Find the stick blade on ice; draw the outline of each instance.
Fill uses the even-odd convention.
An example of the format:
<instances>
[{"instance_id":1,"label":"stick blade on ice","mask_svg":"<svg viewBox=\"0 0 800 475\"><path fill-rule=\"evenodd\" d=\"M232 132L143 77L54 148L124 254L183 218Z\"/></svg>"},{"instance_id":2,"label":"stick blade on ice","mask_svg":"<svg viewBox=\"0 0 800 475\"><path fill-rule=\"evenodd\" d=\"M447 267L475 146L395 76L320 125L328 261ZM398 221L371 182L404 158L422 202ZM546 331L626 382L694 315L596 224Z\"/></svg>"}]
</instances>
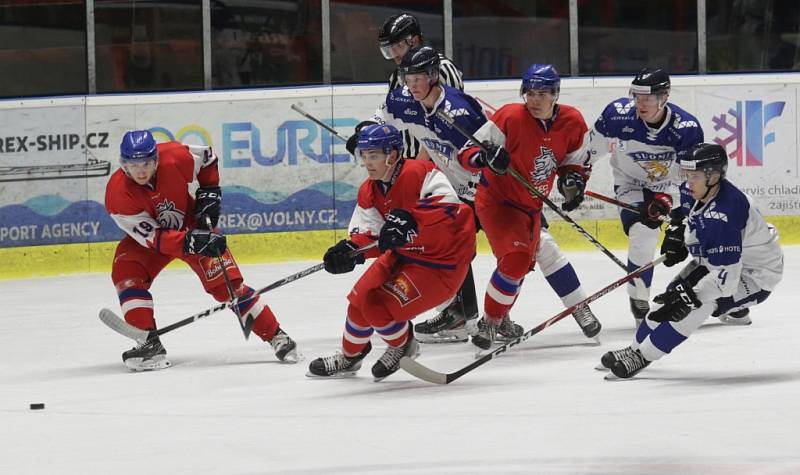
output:
<instances>
[{"instance_id":1,"label":"stick blade on ice","mask_svg":"<svg viewBox=\"0 0 800 475\"><path fill-rule=\"evenodd\" d=\"M99 313L99 319L106 325L113 330L122 335L137 341L143 341L147 339L149 333L150 332L133 327L123 320L114 312L104 307Z\"/></svg>"}]
</instances>

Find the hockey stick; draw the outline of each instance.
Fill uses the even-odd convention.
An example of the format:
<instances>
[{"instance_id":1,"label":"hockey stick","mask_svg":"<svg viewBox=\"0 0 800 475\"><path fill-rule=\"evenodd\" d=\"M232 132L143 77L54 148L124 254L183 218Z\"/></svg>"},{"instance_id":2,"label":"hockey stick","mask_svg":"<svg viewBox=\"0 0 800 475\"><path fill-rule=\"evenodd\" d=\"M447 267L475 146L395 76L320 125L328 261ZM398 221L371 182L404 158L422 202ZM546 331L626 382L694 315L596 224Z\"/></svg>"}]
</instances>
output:
<instances>
[{"instance_id":1,"label":"hockey stick","mask_svg":"<svg viewBox=\"0 0 800 475\"><path fill-rule=\"evenodd\" d=\"M231 308L238 320L246 341L248 340L251 332L254 321L251 317L248 317L247 321L243 323L239 305L231 305ZM219 265L228 291L229 296L232 302L236 297L235 290L225 267L225 263L221 255L216 257ZM205 214L205 219L206 225L209 230L213 229L210 217Z\"/></svg>"},{"instance_id":2,"label":"hockey stick","mask_svg":"<svg viewBox=\"0 0 800 475\"><path fill-rule=\"evenodd\" d=\"M627 266L621 261L609 250L597 240L567 214L529 182L512 167L508 167L508 172L533 195L541 200L565 221L569 223L572 227L590 241L595 247L606 255L620 267L627 272L628 270ZM487 148L470 133L457 123L443 110L440 109L436 111L436 115L454 128L466 138L474 143L485 152L488 153Z\"/></svg>"},{"instance_id":3,"label":"hockey stick","mask_svg":"<svg viewBox=\"0 0 800 475\"><path fill-rule=\"evenodd\" d=\"M443 373L433 370L406 356L402 357L400 361L400 368L419 379L436 384L449 384L467 373L484 364L503 353L512 347L517 345L569 315L579 308L585 307L592 302L621 286L664 261L667 256L663 255L655 259L582 300L576 304L567 308L561 312L524 333L519 337L497 348L466 366L451 373Z\"/></svg>"},{"instance_id":4,"label":"hockey stick","mask_svg":"<svg viewBox=\"0 0 800 475\"><path fill-rule=\"evenodd\" d=\"M110 309L105 308L100 311L99 316L100 320L110 328L124 336L141 342L159 336L225 309L230 305L235 305L250 300L256 296L283 286L304 277L324 269L324 263L320 263L284 278L256 291L248 298L240 300L236 298L229 302L222 303L167 326L156 330L148 331L137 328L129 324ZM377 246L377 241L350 252L348 256L353 257L363 253Z\"/></svg>"},{"instance_id":5,"label":"hockey stick","mask_svg":"<svg viewBox=\"0 0 800 475\"><path fill-rule=\"evenodd\" d=\"M607 203L612 204L621 208L634 212L639 213L640 209L632 204L626 203L610 197L590 191L589 189L584 192L585 195Z\"/></svg>"},{"instance_id":6,"label":"hockey stick","mask_svg":"<svg viewBox=\"0 0 800 475\"><path fill-rule=\"evenodd\" d=\"M327 130L341 140L347 142L348 139L344 137L337 131L330 126L324 123L315 117L304 111L301 107L296 104L292 104L291 107L294 110L307 118L321 127Z\"/></svg>"},{"instance_id":7,"label":"hockey stick","mask_svg":"<svg viewBox=\"0 0 800 475\"><path fill-rule=\"evenodd\" d=\"M631 204L623 202L619 200L587 190L583 193L588 196L607 203L612 204L619 207L636 213L640 213L641 211L639 208ZM667 215L660 215L659 218L662 222L670 222L670 217Z\"/></svg>"}]
</instances>

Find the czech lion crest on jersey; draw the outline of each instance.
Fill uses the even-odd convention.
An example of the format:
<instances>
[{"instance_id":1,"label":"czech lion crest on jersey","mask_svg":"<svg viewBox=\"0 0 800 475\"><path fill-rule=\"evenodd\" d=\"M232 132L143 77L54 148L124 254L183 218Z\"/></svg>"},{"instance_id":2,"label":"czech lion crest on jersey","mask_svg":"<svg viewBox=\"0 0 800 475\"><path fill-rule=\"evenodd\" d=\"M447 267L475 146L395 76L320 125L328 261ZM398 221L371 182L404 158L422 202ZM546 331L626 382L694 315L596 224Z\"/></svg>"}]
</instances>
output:
<instances>
[{"instance_id":1,"label":"czech lion crest on jersey","mask_svg":"<svg viewBox=\"0 0 800 475\"><path fill-rule=\"evenodd\" d=\"M532 183L538 190L544 194L547 194L548 190L548 183L549 179L557 168L557 164L555 155L553 151L547 147L541 146L540 149L540 155L534 158L534 165L533 169L530 173L530 178Z\"/></svg>"},{"instance_id":2,"label":"czech lion crest on jersey","mask_svg":"<svg viewBox=\"0 0 800 475\"><path fill-rule=\"evenodd\" d=\"M156 219L162 229L182 229L185 214L175 206L174 202L170 201L165 201L156 205L157 217Z\"/></svg>"}]
</instances>

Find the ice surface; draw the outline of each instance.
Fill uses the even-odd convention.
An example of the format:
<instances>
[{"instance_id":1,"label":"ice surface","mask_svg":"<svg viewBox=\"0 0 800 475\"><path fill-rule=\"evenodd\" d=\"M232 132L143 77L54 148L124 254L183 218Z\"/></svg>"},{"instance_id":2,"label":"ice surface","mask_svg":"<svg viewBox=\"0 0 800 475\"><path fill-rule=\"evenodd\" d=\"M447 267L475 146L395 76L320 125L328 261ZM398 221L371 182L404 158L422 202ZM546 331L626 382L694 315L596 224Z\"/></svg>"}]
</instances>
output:
<instances>
[{"instance_id":1,"label":"ice surface","mask_svg":"<svg viewBox=\"0 0 800 475\"><path fill-rule=\"evenodd\" d=\"M0 282L4 311L0 321L0 473L250 474L261 473L451 473L800 474L800 297L800 247L787 247L785 279L768 301L752 310L753 326L727 327L711 321L672 354L649 366L633 381L606 382L594 368L603 352L628 344L634 332L625 290L619 289L596 302L593 309L603 324L602 347L589 346L572 318L567 318L448 386L434 386L400 372L380 383L373 383L369 369L385 347L379 340L357 378L327 381L304 376L310 359L331 354L339 347L346 303L345 296L360 271L338 277L320 272L264 295L286 330L296 340L307 359L298 365L277 364L269 346L255 338L245 342L231 312L223 312L163 336L173 367L156 373L128 373L119 355L133 343L103 326L96 316L100 307L119 308L109 276L92 275ZM214 304L188 270L164 271L152 289L162 327ZM560 303L539 273L530 274L512 316L527 329L560 311ZM569 253L589 293L619 278L623 273L602 253ZM423 345L420 361L438 370L451 371L470 363L474 348L469 344ZM294 263L243 267L248 284L259 288L315 263ZM476 258L475 273L480 299L494 264L490 255ZM657 268L654 287L661 290L675 269ZM46 403L46 410L29 411L32 402Z\"/></svg>"}]
</instances>

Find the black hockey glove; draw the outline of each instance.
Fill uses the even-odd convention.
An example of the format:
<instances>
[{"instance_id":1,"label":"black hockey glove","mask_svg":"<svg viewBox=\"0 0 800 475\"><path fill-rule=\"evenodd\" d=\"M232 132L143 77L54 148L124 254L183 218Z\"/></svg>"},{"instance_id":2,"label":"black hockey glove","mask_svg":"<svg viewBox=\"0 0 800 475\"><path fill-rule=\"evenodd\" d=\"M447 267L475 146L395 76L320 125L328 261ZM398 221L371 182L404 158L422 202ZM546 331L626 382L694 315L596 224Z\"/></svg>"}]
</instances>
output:
<instances>
[{"instance_id":1,"label":"black hockey glove","mask_svg":"<svg viewBox=\"0 0 800 475\"><path fill-rule=\"evenodd\" d=\"M221 207L221 203L222 191L220 187L202 187L198 188L195 194L195 201L194 212L198 229L208 229L206 219L207 216L211 223L211 229L217 226L219 219Z\"/></svg>"},{"instance_id":2,"label":"black hockey glove","mask_svg":"<svg viewBox=\"0 0 800 475\"><path fill-rule=\"evenodd\" d=\"M644 201L640 209L640 221L646 226L652 229L659 228L662 222L660 218L663 216L669 215L672 207L672 197L666 193L654 192L645 188L643 192Z\"/></svg>"},{"instance_id":3,"label":"black hockey glove","mask_svg":"<svg viewBox=\"0 0 800 475\"><path fill-rule=\"evenodd\" d=\"M501 146L485 140L482 144L483 145L475 161L476 166L481 167L487 167L491 169L491 171L497 175L504 175L509 167L510 166L511 158L507 151Z\"/></svg>"},{"instance_id":4,"label":"black hockey glove","mask_svg":"<svg viewBox=\"0 0 800 475\"><path fill-rule=\"evenodd\" d=\"M198 254L209 257L218 257L224 254L227 248L225 236L208 230L192 229L185 234L183 250L185 254Z\"/></svg>"},{"instance_id":5,"label":"black hockey glove","mask_svg":"<svg viewBox=\"0 0 800 475\"><path fill-rule=\"evenodd\" d=\"M664 262L665 266L670 267L685 260L688 256L688 250L685 245L685 235L684 237L685 226L682 221L672 220L666 229L664 238L661 245L660 253L666 256Z\"/></svg>"},{"instance_id":6,"label":"black hockey glove","mask_svg":"<svg viewBox=\"0 0 800 475\"><path fill-rule=\"evenodd\" d=\"M647 318L653 321L658 322L670 321L677 322L682 320L693 310L702 306L689 282L679 278L674 283L672 289L654 297L653 301L662 305L662 307L650 313Z\"/></svg>"},{"instance_id":7,"label":"black hockey glove","mask_svg":"<svg viewBox=\"0 0 800 475\"><path fill-rule=\"evenodd\" d=\"M576 209L584 201L585 180L581 174L575 171L568 171L563 176L559 175L557 182L557 188L564 198L564 202L561 206L563 210L568 212Z\"/></svg>"},{"instance_id":8,"label":"black hockey glove","mask_svg":"<svg viewBox=\"0 0 800 475\"><path fill-rule=\"evenodd\" d=\"M405 245L406 243L411 242L418 232L418 226L411 213L403 209L397 208L389 211L386 217L386 221L382 227L379 234L379 248L381 252Z\"/></svg>"},{"instance_id":9,"label":"black hockey glove","mask_svg":"<svg viewBox=\"0 0 800 475\"><path fill-rule=\"evenodd\" d=\"M357 145L358 135L361 130L365 127L369 125L376 124L377 122L369 120L363 121L356 125L354 134L349 137L347 141L345 146L348 151L351 155L355 155L355 150Z\"/></svg>"},{"instance_id":10,"label":"black hockey glove","mask_svg":"<svg viewBox=\"0 0 800 475\"><path fill-rule=\"evenodd\" d=\"M354 242L347 240L341 240L335 245L329 248L326 252L323 259L324 263L324 267L326 271L332 274L338 274L350 272L354 269L356 264L362 264L366 261L363 254L352 255L352 252L359 248Z\"/></svg>"}]
</instances>

